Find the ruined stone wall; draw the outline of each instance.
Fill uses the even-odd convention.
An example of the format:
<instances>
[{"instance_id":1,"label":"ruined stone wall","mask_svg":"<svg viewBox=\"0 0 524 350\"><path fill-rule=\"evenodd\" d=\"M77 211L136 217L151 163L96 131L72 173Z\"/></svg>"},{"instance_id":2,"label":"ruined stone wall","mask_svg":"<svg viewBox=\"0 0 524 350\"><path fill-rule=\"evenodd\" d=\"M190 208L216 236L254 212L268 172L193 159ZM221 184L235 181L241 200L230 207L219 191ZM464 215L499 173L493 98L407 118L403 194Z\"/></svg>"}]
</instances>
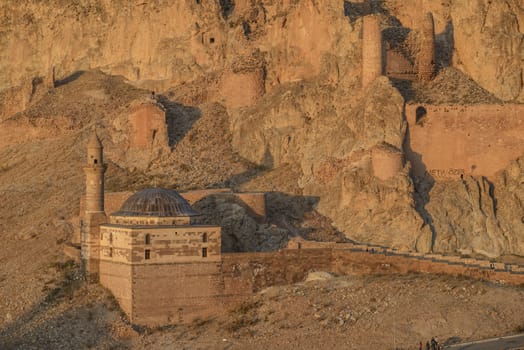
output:
<instances>
[{"instance_id":1,"label":"ruined stone wall","mask_svg":"<svg viewBox=\"0 0 524 350\"><path fill-rule=\"evenodd\" d=\"M165 111L158 104L152 103L144 103L136 106L132 109L129 116L129 120L131 128L129 138L131 148L137 148L148 149L156 145L154 144L168 146L168 141Z\"/></svg>"},{"instance_id":2,"label":"ruined stone wall","mask_svg":"<svg viewBox=\"0 0 524 350\"><path fill-rule=\"evenodd\" d=\"M409 135L404 148L407 159L411 162L413 171L416 176L422 177L428 175L437 180L456 179L463 175L471 175L493 177L495 173L507 167L511 161L524 154L524 105L520 104L506 105L470 105L466 106L432 105L406 105L405 112L409 127Z\"/></svg>"},{"instance_id":3,"label":"ruined stone wall","mask_svg":"<svg viewBox=\"0 0 524 350\"><path fill-rule=\"evenodd\" d=\"M363 25L362 29L363 33L362 38L362 86L364 87L381 75L383 71L383 56L382 39L380 23L380 19L376 16L365 16L363 19Z\"/></svg>"},{"instance_id":4,"label":"ruined stone wall","mask_svg":"<svg viewBox=\"0 0 524 350\"><path fill-rule=\"evenodd\" d=\"M429 11L421 20L420 27L421 40L420 45L420 51L417 58L418 68L418 76L420 80L425 81L431 80L435 71L435 34L433 16Z\"/></svg>"},{"instance_id":5,"label":"ruined stone wall","mask_svg":"<svg viewBox=\"0 0 524 350\"><path fill-rule=\"evenodd\" d=\"M247 205L254 215L258 218L266 218L266 206L265 193L259 192L261 193L235 193L234 196L241 200L241 201Z\"/></svg>"},{"instance_id":6,"label":"ruined stone wall","mask_svg":"<svg viewBox=\"0 0 524 350\"><path fill-rule=\"evenodd\" d=\"M385 67L386 75L393 78L402 79L414 80L417 76L417 72L415 69L414 64L409 61L402 53L397 50L391 49L386 51L386 58Z\"/></svg>"},{"instance_id":7,"label":"ruined stone wall","mask_svg":"<svg viewBox=\"0 0 524 350\"><path fill-rule=\"evenodd\" d=\"M372 162L373 174L377 177L382 180L386 180L396 175L403 167L403 156L400 150L394 149L390 149L383 147L374 147L371 152L371 158Z\"/></svg>"},{"instance_id":8,"label":"ruined stone wall","mask_svg":"<svg viewBox=\"0 0 524 350\"><path fill-rule=\"evenodd\" d=\"M226 70L223 74L221 78L219 90L224 99L226 107L231 109L253 105L264 95L265 89L265 74L263 68L258 68L251 71L244 71L236 72L232 70Z\"/></svg>"},{"instance_id":9,"label":"ruined stone wall","mask_svg":"<svg viewBox=\"0 0 524 350\"><path fill-rule=\"evenodd\" d=\"M309 271L331 271L331 249L312 249L310 250L284 250L276 252L254 253L232 253L222 254L222 271L224 278L225 286L235 287L240 283L245 287L249 286L251 292L255 292L267 287L275 285L281 285L299 282L304 280ZM225 288L225 295L235 293L235 290Z\"/></svg>"},{"instance_id":10,"label":"ruined stone wall","mask_svg":"<svg viewBox=\"0 0 524 350\"><path fill-rule=\"evenodd\" d=\"M406 257L398 255L387 255L378 253L360 252L355 252L337 249L333 251L333 260L332 271L336 273L347 274L365 274L384 273L403 274L412 272L425 273L434 273L445 274L455 276L467 276L472 278L484 280L499 281L509 284L518 285L524 283L524 274L511 274L496 268L492 269L483 269L478 266L468 266L464 265L464 259L457 258L460 262L452 263L418 259L414 257ZM491 263L486 262L487 266Z\"/></svg>"},{"instance_id":11,"label":"ruined stone wall","mask_svg":"<svg viewBox=\"0 0 524 350\"><path fill-rule=\"evenodd\" d=\"M197 190L180 193L181 196L188 201L190 205L192 205L202 199L208 196L213 195L225 193L232 193L231 189L227 188L223 188L225 189L213 189Z\"/></svg>"}]
</instances>

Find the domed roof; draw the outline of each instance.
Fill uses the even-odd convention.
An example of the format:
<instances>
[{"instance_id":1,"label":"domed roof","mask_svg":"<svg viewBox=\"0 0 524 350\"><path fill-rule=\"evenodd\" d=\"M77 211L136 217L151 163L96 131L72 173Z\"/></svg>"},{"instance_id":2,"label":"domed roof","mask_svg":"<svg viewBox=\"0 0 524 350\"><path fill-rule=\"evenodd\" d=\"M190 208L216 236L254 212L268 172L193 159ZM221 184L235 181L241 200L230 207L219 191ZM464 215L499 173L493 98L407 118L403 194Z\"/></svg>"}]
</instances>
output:
<instances>
[{"instance_id":1,"label":"domed roof","mask_svg":"<svg viewBox=\"0 0 524 350\"><path fill-rule=\"evenodd\" d=\"M164 217L169 217L192 216L199 215L179 193L173 190L158 188L140 190L128 198L121 207L120 210L112 215L117 216L141 216Z\"/></svg>"}]
</instances>

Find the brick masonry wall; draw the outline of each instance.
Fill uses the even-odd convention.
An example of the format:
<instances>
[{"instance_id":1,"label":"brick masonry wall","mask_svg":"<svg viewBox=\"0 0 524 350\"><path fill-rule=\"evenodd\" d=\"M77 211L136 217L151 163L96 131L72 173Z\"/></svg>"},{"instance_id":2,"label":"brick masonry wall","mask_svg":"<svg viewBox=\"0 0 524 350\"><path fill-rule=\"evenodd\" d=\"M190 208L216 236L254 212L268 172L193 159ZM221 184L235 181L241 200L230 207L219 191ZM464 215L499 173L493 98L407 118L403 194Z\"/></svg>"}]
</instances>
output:
<instances>
[{"instance_id":1,"label":"brick masonry wall","mask_svg":"<svg viewBox=\"0 0 524 350\"><path fill-rule=\"evenodd\" d=\"M379 17L375 16L365 16L363 19L362 32L363 30L362 51L362 86L364 87L373 81L378 77L382 75L383 67L382 37Z\"/></svg>"},{"instance_id":2,"label":"brick masonry wall","mask_svg":"<svg viewBox=\"0 0 524 350\"><path fill-rule=\"evenodd\" d=\"M132 322L152 326L174 323L190 322L195 319L204 317L224 311L224 306L221 299L223 287L222 276L220 270L220 263L193 263L179 264L133 265L133 311L131 317Z\"/></svg>"},{"instance_id":3,"label":"brick masonry wall","mask_svg":"<svg viewBox=\"0 0 524 350\"><path fill-rule=\"evenodd\" d=\"M128 315L132 315L132 284L131 279L132 273L132 269L131 265L124 264L107 261L100 261L100 284L109 289L117 300L124 312Z\"/></svg>"},{"instance_id":4,"label":"brick masonry wall","mask_svg":"<svg viewBox=\"0 0 524 350\"><path fill-rule=\"evenodd\" d=\"M160 145L168 146L167 128L165 120L165 112L157 105L153 103L146 103L136 107L130 112L129 121L131 126L130 139L130 147L150 149L157 138Z\"/></svg>"},{"instance_id":5,"label":"brick masonry wall","mask_svg":"<svg viewBox=\"0 0 524 350\"><path fill-rule=\"evenodd\" d=\"M511 161L524 154L524 104L451 106L447 105L414 105L406 105L405 112L409 127L409 137L404 148L407 159L412 163L413 170L415 175L421 177L428 175L437 180L456 179L463 175L471 175L492 177L499 171L508 166ZM417 108L422 115L425 110L425 116L417 121Z\"/></svg>"},{"instance_id":6,"label":"brick masonry wall","mask_svg":"<svg viewBox=\"0 0 524 350\"><path fill-rule=\"evenodd\" d=\"M229 108L236 108L248 106L255 104L264 94L265 90L265 85L264 72L263 68L259 68L252 71L238 72L236 73L231 70L227 70L221 77L219 90L225 101L225 105Z\"/></svg>"},{"instance_id":7,"label":"brick masonry wall","mask_svg":"<svg viewBox=\"0 0 524 350\"><path fill-rule=\"evenodd\" d=\"M409 61L402 53L396 50L390 49L386 51L386 75L393 78L415 80L417 76L417 72L415 69L414 64Z\"/></svg>"},{"instance_id":8,"label":"brick masonry wall","mask_svg":"<svg viewBox=\"0 0 524 350\"><path fill-rule=\"evenodd\" d=\"M254 253L232 253L222 254L222 272L227 286L241 284L250 288L250 292L256 292L269 286L278 285L282 285L302 281L307 275L309 271L325 270L330 271L332 258L330 249L312 249L310 250L285 250L276 252ZM225 294L230 294L232 291L225 289Z\"/></svg>"}]
</instances>

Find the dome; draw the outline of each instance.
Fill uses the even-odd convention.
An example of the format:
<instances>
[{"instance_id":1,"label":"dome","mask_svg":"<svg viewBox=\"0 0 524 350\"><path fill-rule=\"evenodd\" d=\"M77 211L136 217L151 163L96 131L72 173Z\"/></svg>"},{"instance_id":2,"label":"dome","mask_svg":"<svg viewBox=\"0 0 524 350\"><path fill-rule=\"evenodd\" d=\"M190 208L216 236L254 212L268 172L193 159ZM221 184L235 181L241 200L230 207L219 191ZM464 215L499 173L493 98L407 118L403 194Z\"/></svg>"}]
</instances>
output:
<instances>
[{"instance_id":1,"label":"dome","mask_svg":"<svg viewBox=\"0 0 524 350\"><path fill-rule=\"evenodd\" d=\"M120 208L120 210L112 215L117 216L140 216L163 217L183 217L199 215L179 193L173 190L158 188L154 188L152 189L145 189L138 192L129 197Z\"/></svg>"}]
</instances>

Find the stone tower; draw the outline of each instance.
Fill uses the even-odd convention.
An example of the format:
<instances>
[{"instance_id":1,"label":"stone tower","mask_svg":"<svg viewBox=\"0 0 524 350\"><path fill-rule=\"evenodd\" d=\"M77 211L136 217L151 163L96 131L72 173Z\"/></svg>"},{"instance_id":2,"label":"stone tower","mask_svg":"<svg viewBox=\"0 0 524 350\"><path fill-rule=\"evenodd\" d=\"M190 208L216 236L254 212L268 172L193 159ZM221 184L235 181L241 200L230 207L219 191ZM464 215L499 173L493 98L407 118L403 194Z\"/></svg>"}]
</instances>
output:
<instances>
[{"instance_id":1,"label":"stone tower","mask_svg":"<svg viewBox=\"0 0 524 350\"><path fill-rule=\"evenodd\" d=\"M91 281L98 281L99 265L100 235L100 225L107 222L107 218L104 210L104 174L106 170L106 166L103 162L103 147L95 132L90 138L87 147L87 163L84 167L84 171L86 175L86 180L85 211L83 215L81 226L81 248L82 266L87 279Z\"/></svg>"},{"instance_id":2,"label":"stone tower","mask_svg":"<svg viewBox=\"0 0 524 350\"><path fill-rule=\"evenodd\" d=\"M363 17L362 53L362 86L364 87L383 74L383 55L382 38L379 17L370 15Z\"/></svg>"},{"instance_id":3,"label":"stone tower","mask_svg":"<svg viewBox=\"0 0 524 350\"><path fill-rule=\"evenodd\" d=\"M431 12L429 12L421 19L420 31L421 35L420 48L418 59L418 78L422 81L430 81L432 78L435 71L435 41L434 20Z\"/></svg>"}]
</instances>

